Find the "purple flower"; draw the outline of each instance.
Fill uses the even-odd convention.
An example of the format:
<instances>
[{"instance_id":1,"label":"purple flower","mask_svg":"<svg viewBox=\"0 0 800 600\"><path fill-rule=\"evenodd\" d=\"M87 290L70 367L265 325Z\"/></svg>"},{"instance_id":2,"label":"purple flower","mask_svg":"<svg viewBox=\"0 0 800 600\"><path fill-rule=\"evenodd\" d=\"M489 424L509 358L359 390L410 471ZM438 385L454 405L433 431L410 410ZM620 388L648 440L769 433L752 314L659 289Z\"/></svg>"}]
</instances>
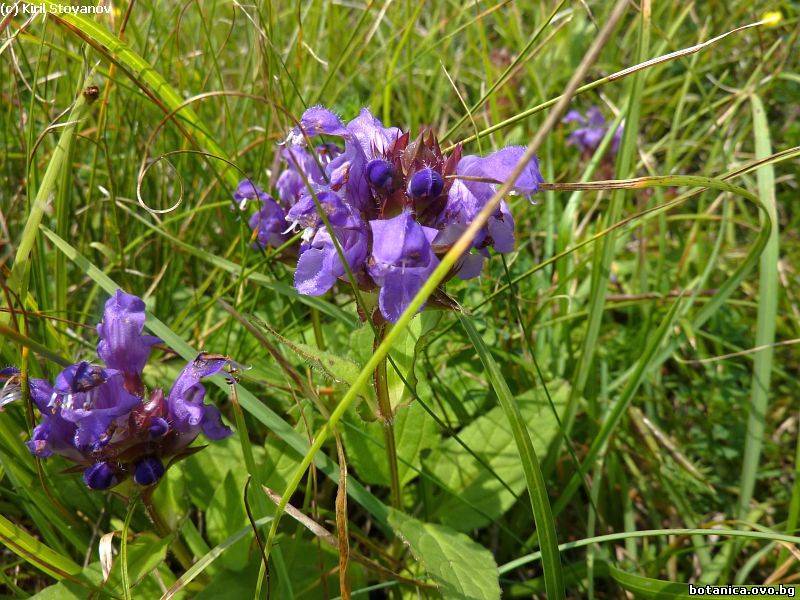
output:
<instances>
[{"instance_id":1,"label":"purple flower","mask_svg":"<svg viewBox=\"0 0 800 600\"><path fill-rule=\"evenodd\" d=\"M287 225L284 211L271 197L267 196L262 202L262 207L255 213L251 217L248 222L249 226L256 234L257 245L263 249L270 246L277 247L283 244L287 239L285 232Z\"/></svg>"},{"instance_id":2,"label":"purple flower","mask_svg":"<svg viewBox=\"0 0 800 600\"><path fill-rule=\"evenodd\" d=\"M140 375L148 359L152 346L160 341L156 336L142 335L145 319L145 306L143 301L137 297L118 290L106 303L103 319L96 329L100 340L97 347L97 354L109 368L118 370L124 375L125 381L133 393L138 392L141 386Z\"/></svg>"},{"instance_id":3,"label":"purple flower","mask_svg":"<svg viewBox=\"0 0 800 600\"><path fill-rule=\"evenodd\" d=\"M324 188L316 188L314 192L317 201L331 224L335 226L345 226L350 219L358 219L357 213L350 208L338 193ZM288 211L287 219L294 225L299 225L307 229L314 229L323 226L323 221L318 211L314 196L309 193L302 196L296 204Z\"/></svg>"},{"instance_id":4,"label":"purple flower","mask_svg":"<svg viewBox=\"0 0 800 600\"><path fill-rule=\"evenodd\" d=\"M587 111L585 116L576 110L570 110L562 120L563 123L577 123L582 126L574 130L568 138L568 143L577 146L583 152L589 153L595 151L606 134L608 128L605 119L597 106L591 106ZM615 132L612 139L611 152L616 153L618 149L624 126L620 125Z\"/></svg>"},{"instance_id":5,"label":"purple flower","mask_svg":"<svg viewBox=\"0 0 800 600\"><path fill-rule=\"evenodd\" d=\"M176 381L167 400L159 388L146 393L141 374L157 337L143 335L146 308L141 299L118 290L106 303L102 322L97 326L100 339L97 351L105 366L82 361L66 367L56 378L54 386L44 379L33 379L30 383L31 398L41 413L41 420L27 444L32 453L41 458L57 454L84 467L84 482L92 489L107 489L131 475L139 485L152 485L164 474L163 458L177 457L202 431L209 439L219 439L232 433L223 423L216 407L204 404L205 390L199 380L217 373L230 361L224 357L202 354L188 364Z\"/></svg>"},{"instance_id":6,"label":"purple flower","mask_svg":"<svg viewBox=\"0 0 800 600\"><path fill-rule=\"evenodd\" d=\"M285 231L287 227L284 210L280 206L272 197L248 179L244 179L239 183L234 194L234 199L242 210L249 201L258 200L261 204L260 209L250 217L248 225L256 234L256 246L263 249L269 246L277 247L284 243L286 239Z\"/></svg>"},{"instance_id":7,"label":"purple flower","mask_svg":"<svg viewBox=\"0 0 800 600\"><path fill-rule=\"evenodd\" d=\"M323 295L347 274L332 239L334 235L361 290L378 291L379 307L384 318L394 323L450 248L476 218L524 156L524 147L505 147L485 157L462 156L460 145L445 154L432 131L425 128L416 139L396 128L386 127L366 109L346 125L336 114L319 105L306 111L288 136L282 153L288 167L280 176L277 185L281 199L291 203L286 220L306 228L295 274L295 287L301 294ZM514 220L506 203L501 201L474 239L470 251L461 257L451 274L466 279L478 276L491 247L498 252L511 252L514 246ZM530 198L542 182L537 158L530 159L512 187L515 192ZM311 164L308 160L312 137L322 135L340 138L345 148ZM304 173L330 225L330 231L323 223L312 194L296 180L298 174Z\"/></svg>"},{"instance_id":8,"label":"purple flower","mask_svg":"<svg viewBox=\"0 0 800 600\"><path fill-rule=\"evenodd\" d=\"M498 185L506 180L523 157L525 151L523 147L514 146L502 149L485 157L471 155L463 157L457 166L457 175L462 177L454 182L450 189L446 205L439 218L441 234L434 244L439 252L448 249L466 228L478 215L496 192ZM457 275L464 280L480 275L483 257L488 257L487 248L492 247L498 252L504 253L511 252L514 247L514 220L505 201L501 201L473 242L472 247L478 251L479 255L471 254L462 258ZM543 180L539 171L538 160L534 157L526 165L513 186L514 190L529 198L537 191Z\"/></svg>"},{"instance_id":9,"label":"purple flower","mask_svg":"<svg viewBox=\"0 0 800 600\"><path fill-rule=\"evenodd\" d=\"M205 389L200 380L218 373L230 362L225 356L201 354L186 366L176 380L168 396L167 403L166 419L179 434L176 439L176 445L172 447L173 450L180 449L193 441L201 431L211 440L223 439L233 432L222 423L220 412L215 406L204 404Z\"/></svg>"},{"instance_id":10,"label":"purple flower","mask_svg":"<svg viewBox=\"0 0 800 600\"><path fill-rule=\"evenodd\" d=\"M345 146L344 151L328 163L325 168L326 182L335 190L344 189L350 204L360 210L366 209L371 198L370 189L366 171L368 163L375 158L382 158L394 145L401 135L401 131L396 128L387 128L364 107L359 115L345 126L337 116L326 108L319 106L307 110L300 121L300 125L293 130L288 139L289 148L303 145L307 136L323 134L342 138Z\"/></svg>"},{"instance_id":11,"label":"purple flower","mask_svg":"<svg viewBox=\"0 0 800 600\"><path fill-rule=\"evenodd\" d=\"M294 280L296 289L302 294L314 296L322 295L332 288L337 279L346 279L346 271L331 237L326 228L319 228L310 242L304 249L299 258ZM334 227L333 229L350 270L355 273L363 268L367 254L367 233L362 223L355 227Z\"/></svg>"},{"instance_id":12,"label":"purple flower","mask_svg":"<svg viewBox=\"0 0 800 600\"><path fill-rule=\"evenodd\" d=\"M369 222L373 238L372 252L368 266L368 273L380 287L379 304L382 315L391 322L395 322L410 303L412 299L439 263L438 259L433 252L431 244L438 233L436 229L418 225L410 211L405 211L396 217L386 220L373 220Z\"/></svg>"},{"instance_id":13,"label":"purple flower","mask_svg":"<svg viewBox=\"0 0 800 600\"><path fill-rule=\"evenodd\" d=\"M325 170L333 160L341 154L341 149L333 144L317 145L312 155L303 145L291 145L286 147L281 151L281 155L286 165L286 169L282 171L276 183L279 198L285 207L290 207L298 201L303 194L307 193L307 186L304 178L312 185L325 185L329 182Z\"/></svg>"},{"instance_id":14,"label":"purple flower","mask_svg":"<svg viewBox=\"0 0 800 600\"><path fill-rule=\"evenodd\" d=\"M248 178L240 181L233 195L234 199L241 209L243 209L247 202L255 200L265 200L270 196Z\"/></svg>"}]
</instances>

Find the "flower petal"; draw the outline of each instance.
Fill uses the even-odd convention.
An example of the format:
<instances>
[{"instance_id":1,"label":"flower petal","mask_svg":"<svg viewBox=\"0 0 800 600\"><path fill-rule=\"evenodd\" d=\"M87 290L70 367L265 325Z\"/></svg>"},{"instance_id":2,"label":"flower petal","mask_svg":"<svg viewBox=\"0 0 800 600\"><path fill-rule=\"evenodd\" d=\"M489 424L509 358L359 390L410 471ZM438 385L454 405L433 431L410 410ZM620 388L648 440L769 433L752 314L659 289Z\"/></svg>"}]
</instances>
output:
<instances>
[{"instance_id":1,"label":"flower petal","mask_svg":"<svg viewBox=\"0 0 800 600\"><path fill-rule=\"evenodd\" d=\"M109 368L120 370L128 376L138 380L148 359L152 346L160 341L157 337L142 334L145 321L145 304L140 298L126 293L118 289L115 294L106 302L103 319L96 329L101 340L97 347L98 354Z\"/></svg>"}]
</instances>

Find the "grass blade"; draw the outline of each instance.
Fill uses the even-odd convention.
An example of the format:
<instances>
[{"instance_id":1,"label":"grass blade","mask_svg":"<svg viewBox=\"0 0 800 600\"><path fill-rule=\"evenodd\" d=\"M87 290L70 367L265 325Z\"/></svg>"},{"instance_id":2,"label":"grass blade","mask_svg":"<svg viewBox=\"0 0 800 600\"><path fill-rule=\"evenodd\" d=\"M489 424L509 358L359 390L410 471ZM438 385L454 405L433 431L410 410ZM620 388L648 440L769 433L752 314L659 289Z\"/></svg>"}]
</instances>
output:
<instances>
[{"instance_id":1,"label":"grass blade","mask_svg":"<svg viewBox=\"0 0 800 600\"><path fill-rule=\"evenodd\" d=\"M499 402L510 424L523 467L542 554L542 561L548 598L564 598L564 584L554 518L551 509L545 482L527 427L500 369L480 335L468 319L460 317L461 324L480 357Z\"/></svg>"},{"instance_id":2,"label":"grass blade","mask_svg":"<svg viewBox=\"0 0 800 600\"><path fill-rule=\"evenodd\" d=\"M9 549L29 563L43 572L58 580L67 579L78 581L83 569L69 558L55 551L32 536L26 531L0 515L0 541Z\"/></svg>"},{"instance_id":3,"label":"grass blade","mask_svg":"<svg viewBox=\"0 0 800 600\"><path fill-rule=\"evenodd\" d=\"M759 298L754 346L761 348L754 357L753 374L741 477L738 507L738 517L742 519L747 517L756 479L763 441L774 350L778 294L779 290L778 280L779 238L775 196L775 182L774 167L769 163L757 169L758 196L766 207L766 213L762 212L761 218L762 224L768 219L771 223L770 235L759 261ZM770 135L765 109L759 97L754 93L751 97L756 159L763 159L771 155Z\"/></svg>"}]
</instances>

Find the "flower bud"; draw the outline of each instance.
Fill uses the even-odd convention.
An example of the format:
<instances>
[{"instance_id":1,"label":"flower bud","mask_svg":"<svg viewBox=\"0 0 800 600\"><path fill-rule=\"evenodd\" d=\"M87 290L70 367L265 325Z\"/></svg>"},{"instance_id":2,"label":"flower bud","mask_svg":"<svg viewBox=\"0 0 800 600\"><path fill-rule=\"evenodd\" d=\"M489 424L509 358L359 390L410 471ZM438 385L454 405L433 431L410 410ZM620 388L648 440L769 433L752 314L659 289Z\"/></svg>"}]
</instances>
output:
<instances>
[{"instance_id":1,"label":"flower bud","mask_svg":"<svg viewBox=\"0 0 800 600\"><path fill-rule=\"evenodd\" d=\"M133 478L136 483L142 486L148 486L154 484L163 476L165 469L162 462L157 457L147 457L136 463Z\"/></svg>"},{"instance_id":2,"label":"flower bud","mask_svg":"<svg viewBox=\"0 0 800 600\"><path fill-rule=\"evenodd\" d=\"M374 188L382 190L389 189L392 185L395 173L393 165L384 159L373 159L366 165L366 175L369 182Z\"/></svg>"},{"instance_id":3,"label":"flower bud","mask_svg":"<svg viewBox=\"0 0 800 600\"><path fill-rule=\"evenodd\" d=\"M99 462L91 466L84 471L83 476L84 481L89 488L95 490L104 490L110 488L118 482L113 468L106 462Z\"/></svg>"},{"instance_id":4,"label":"flower bud","mask_svg":"<svg viewBox=\"0 0 800 600\"><path fill-rule=\"evenodd\" d=\"M159 417L156 417L151 420L148 430L151 439L157 439L162 437L168 432L169 428L168 422L164 419Z\"/></svg>"},{"instance_id":5,"label":"flower bud","mask_svg":"<svg viewBox=\"0 0 800 600\"><path fill-rule=\"evenodd\" d=\"M414 199L418 199L428 197L434 198L440 195L444 186L444 181L442 175L430 168L423 168L415 173L410 179L407 190L408 196Z\"/></svg>"}]
</instances>

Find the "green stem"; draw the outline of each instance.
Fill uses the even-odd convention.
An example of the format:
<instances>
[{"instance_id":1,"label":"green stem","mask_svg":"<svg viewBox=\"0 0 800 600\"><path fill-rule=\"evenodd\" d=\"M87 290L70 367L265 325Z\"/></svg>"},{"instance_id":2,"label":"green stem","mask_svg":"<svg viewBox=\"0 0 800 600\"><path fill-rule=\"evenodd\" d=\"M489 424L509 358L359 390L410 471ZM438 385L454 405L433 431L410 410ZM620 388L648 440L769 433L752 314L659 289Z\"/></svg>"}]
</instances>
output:
<instances>
[{"instance_id":1,"label":"green stem","mask_svg":"<svg viewBox=\"0 0 800 600\"><path fill-rule=\"evenodd\" d=\"M184 544L177 532L173 532L158 510L152 499L152 490L149 490L141 496L148 516L153 523L157 531L161 537L168 537L174 535L174 537L170 547L175 557L184 569L187 570L192 567L194 561L192 554Z\"/></svg>"},{"instance_id":2,"label":"green stem","mask_svg":"<svg viewBox=\"0 0 800 600\"><path fill-rule=\"evenodd\" d=\"M379 417L382 423L385 446L389 469L391 492L391 504L394 508L401 509L401 491L393 423L393 412L388 390L387 371L387 362L385 356L379 363L374 373L374 381L378 405ZM380 343L384 336L385 326L378 328L378 338L376 344Z\"/></svg>"},{"instance_id":3,"label":"green stem","mask_svg":"<svg viewBox=\"0 0 800 600\"><path fill-rule=\"evenodd\" d=\"M319 311L315 308L311 308L310 313L316 344L320 350L325 351L326 348Z\"/></svg>"}]
</instances>

